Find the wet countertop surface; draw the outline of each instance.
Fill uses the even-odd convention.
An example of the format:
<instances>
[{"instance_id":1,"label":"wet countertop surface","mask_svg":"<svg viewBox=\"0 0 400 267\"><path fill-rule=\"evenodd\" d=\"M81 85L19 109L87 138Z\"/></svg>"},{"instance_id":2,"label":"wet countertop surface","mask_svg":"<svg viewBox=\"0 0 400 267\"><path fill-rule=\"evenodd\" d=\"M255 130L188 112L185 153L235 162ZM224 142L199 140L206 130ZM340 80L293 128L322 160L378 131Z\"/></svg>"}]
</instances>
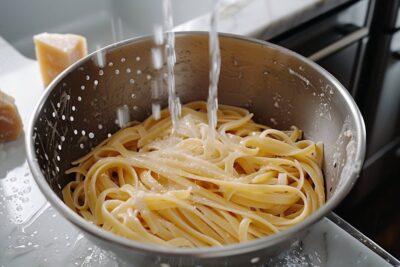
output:
<instances>
[{"instance_id":1,"label":"wet countertop surface","mask_svg":"<svg viewBox=\"0 0 400 267\"><path fill-rule=\"evenodd\" d=\"M17 140L0 146L0 266L135 266L135 264L120 261L110 252L103 250L91 241L80 231L53 209L39 190L29 170L26 159L24 135ZM280 256L266 261L267 266L389 266L400 263L333 213L329 218L325 218L309 229L304 239L297 242L288 251L283 251ZM38 67L35 61L26 58L22 56L0 37L0 88L14 97L24 123L25 133L27 128L29 117L43 90Z\"/></svg>"}]
</instances>

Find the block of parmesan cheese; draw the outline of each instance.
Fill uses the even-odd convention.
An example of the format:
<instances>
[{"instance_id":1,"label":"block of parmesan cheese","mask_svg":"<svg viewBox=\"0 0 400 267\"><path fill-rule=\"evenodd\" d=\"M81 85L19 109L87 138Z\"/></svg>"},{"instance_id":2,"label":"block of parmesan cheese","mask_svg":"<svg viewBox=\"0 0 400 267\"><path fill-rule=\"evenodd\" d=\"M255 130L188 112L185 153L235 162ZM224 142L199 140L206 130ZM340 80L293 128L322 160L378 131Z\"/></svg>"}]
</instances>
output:
<instances>
[{"instance_id":1,"label":"block of parmesan cheese","mask_svg":"<svg viewBox=\"0 0 400 267\"><path fill-rule=\"evenodd\" d=\"M14 99L10 96L4 93L0 89L0 143L10 141L17 139L20 135L22 128L22 122L16 106L15 107Z\"/></svg>"},{"instance_id":2,"label":"block of parmesan cheese","mask_svg":"<svg viewBox=\"0 0 400 267\"><path fill-rule=\"evenodd\" d=\"M71 34L60 34L42 33L34 36L34 39L36 54L39 64L44 84L46 86L59 74L65 69L73 63L87 55L87 50L86 39L82 36Z\"/></svg>"}]
</instances>

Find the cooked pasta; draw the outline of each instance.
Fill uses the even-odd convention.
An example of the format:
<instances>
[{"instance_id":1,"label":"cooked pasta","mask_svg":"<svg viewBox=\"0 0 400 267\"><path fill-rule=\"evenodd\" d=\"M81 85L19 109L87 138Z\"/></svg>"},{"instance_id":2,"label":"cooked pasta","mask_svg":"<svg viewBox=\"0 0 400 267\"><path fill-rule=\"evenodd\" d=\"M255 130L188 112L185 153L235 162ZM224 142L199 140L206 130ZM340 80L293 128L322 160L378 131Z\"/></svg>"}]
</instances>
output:
<instances>
[{"instance_id":1,"label":"cooked pasta","mask_svg":"<svg viewBox=\"0 0 400 267\"><path fill-rule=\"evenodd\" d=\"M115 133L85 156L71 164L75 165L66 172L75 175L75 180L67 184L62 190L64 201L68 206L87 220L106 230L136 241L154 243L162 246L189 247L219 246L261 238L289 228L301 222L325 203L324 181L321 169L323 154L322 144L302 139L302 132L294 126L289 131L280 131L254 122L250 111L238 107L219 105L217 128L211 131L207 123L207 108L205 102L193 102L182 106L182 116L176 129L172 134L171 118L167 110L163 110L159 121L150 117L142 123L136 123Z\"/></svg>"}]
</instances>

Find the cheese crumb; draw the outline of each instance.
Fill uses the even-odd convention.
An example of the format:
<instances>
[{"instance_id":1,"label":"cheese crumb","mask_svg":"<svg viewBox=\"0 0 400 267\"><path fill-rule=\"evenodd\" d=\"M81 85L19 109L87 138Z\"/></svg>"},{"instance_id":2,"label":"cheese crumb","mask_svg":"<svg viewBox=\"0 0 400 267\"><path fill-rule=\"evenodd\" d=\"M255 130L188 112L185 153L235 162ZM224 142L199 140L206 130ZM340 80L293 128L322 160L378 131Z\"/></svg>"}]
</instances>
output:
<instances>
[{"instance_id":1,"label":"cheese crumb","mask_svg":"<svg viewBox=\"0 0 400 267\"><path fill-rule=\"evenodd\" d=\"M10 96L4 93L0 89L0 143L10 141L16 140L20 135L22 128L22 122L16 106L15 105L15 99Z\"/></svg>"},{"instance_id":2,"label":"cheese crumb","mask_svg":"<svg viewBox=\"0 0 400 267\"><path fill-rule=\"evenodd\" d=\"M34 36L35 49L41 72L44 85L46 86L58 75L69 66L83 57L87 55L87 50L86 39L82 36L71 34L60 34L43 33Z\"/></svg>"}]
</instances>

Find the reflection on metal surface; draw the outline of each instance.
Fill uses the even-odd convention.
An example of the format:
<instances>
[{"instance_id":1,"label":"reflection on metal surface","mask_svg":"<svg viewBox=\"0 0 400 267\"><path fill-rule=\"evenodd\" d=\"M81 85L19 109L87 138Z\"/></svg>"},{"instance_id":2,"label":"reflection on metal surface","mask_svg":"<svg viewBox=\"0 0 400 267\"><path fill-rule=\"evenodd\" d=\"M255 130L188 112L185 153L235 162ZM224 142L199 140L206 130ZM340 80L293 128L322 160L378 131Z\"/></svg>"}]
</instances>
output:
<instances>
[{"instance_id":1,"label":"reflection on metal surface","mask_svg":"<svg viewBox=\"0 0 400 267\"><path fill-rule=\"evenodd\" d=\"M400 261L398 260L387 252L377 244L373 241L364 235L359 231L340 217L334 213L333 212L327 216L329 219L345 231L364 245L370 249L384 259L390 264L394 266L400 266Z\"/></svg>"}]
</instances>

